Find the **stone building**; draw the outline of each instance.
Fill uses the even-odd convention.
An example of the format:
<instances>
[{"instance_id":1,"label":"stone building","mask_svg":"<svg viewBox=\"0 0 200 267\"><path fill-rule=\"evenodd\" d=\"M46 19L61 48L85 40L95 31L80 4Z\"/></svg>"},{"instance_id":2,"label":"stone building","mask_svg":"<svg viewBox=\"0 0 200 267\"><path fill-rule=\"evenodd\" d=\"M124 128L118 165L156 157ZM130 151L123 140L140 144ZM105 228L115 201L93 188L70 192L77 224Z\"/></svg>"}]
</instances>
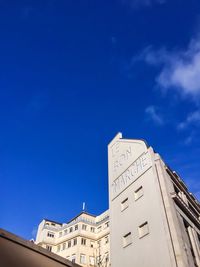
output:
<instances>
[{"instance_id":1,"label":"stone building","mask_svg":"<svg viewBox=\"0 0 200 267\"><path fill-rule=\"evenodd\" d=\"M36 243L37 244L73 262L75 262L83 266L109 266L109 253L110 249L109 244L109 215L108 211L98 216L94 216L88 213L83 211L77 216L68 222L63 224L49 220L45 219L39 225L37 234Z\"/></svg>"},{"instance_id":2,"label":"stone building","mask_svg":"<svg viewBox=\"0 0 200 267\"><path fill-rule=\"evenodd\" d=\"M66 224L61 224L53 222L49 220L43 220L39 226L36 243L60 255L84 266L88 266L139 267L200 267L200 206L198 201L188 190L186 186L177 173L173 171L167 166L158 153L154 152L153 148L147 145L145 141L132 139L124 139L120 132L111 142L108 146L109 190L109 210L99 216L93 216L84 212L79 215Z\"/></svg>"}]
</instances>

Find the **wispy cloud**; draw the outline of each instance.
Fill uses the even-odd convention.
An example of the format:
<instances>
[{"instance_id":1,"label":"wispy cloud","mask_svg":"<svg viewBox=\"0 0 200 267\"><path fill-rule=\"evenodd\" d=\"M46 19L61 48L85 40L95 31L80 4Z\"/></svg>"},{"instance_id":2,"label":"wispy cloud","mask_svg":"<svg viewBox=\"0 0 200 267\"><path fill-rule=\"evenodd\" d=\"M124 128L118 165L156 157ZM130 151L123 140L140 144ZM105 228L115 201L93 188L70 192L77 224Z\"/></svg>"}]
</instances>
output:
<instances>
[{"instance_id":1,"label":"wispy cloud","mask_svg":"<svg viewBox=\"0 0 200 267\"><path fill-rule=\"evenodd\" d=\"M139 56L133 58L133 62L139 60L144 60L147 64L160 67L160 71L156 79L157 84L163 89L174 89L179 91L183 95L189 95L195 97L200 96L200 36L199 38L193 39L185 50L179 50L169 51L165 48L160 49L156 50L151 47L147 47Z\"/></svg>"},{"instance_id":2,"label":"wispy cloud","mask_svg":"<svg viewBox=\"0 0 200 267\"><path fill-rule=\"evenodd\" d=\"M189 114L186 118L185 121L182 122L178 124L177 128L180 130L182 130L186 129L190 126L192 125L196 126L200 125L200 112L198 109L197 111L193 111L195 112Z\"/></svg>"},{"instance_id":3,"label":"wispy cloud","mask_svg":"<svg viewBox=\"0 0 200 267\"><path fill-rule=\"evenodd\" d=\"M148 106L145 110L146 115L147 113L148 118L152 120L155 124L159 125L163 125L164 123L164 121L162 117L158 112L157 108L154 106Z\"/></svg>"},{"instance_id":4,"label":"wispy cloud","mask_svg":"<svg viewBox=\"0 0 200 267\"><path fill-rule=\"evenodd\" d=\"M183 143L184 143L184 145L188 146L189 145L193 142L194 138L194 132L193 132L187 137L186 137Z\"/></svg>"},{"instance_id":5,"label":"wispy cloud","mask_svg":"<svg viewBox=\"0 0 200 267\"><path fill-rule=\"evenodd\" d=\"M153 5L154 4L163 4L167 1L165 0L121 0L122 3L130 7L131 8L135 9L136 8L145 7L149 7Z\"/></svg>"}]
</instances>

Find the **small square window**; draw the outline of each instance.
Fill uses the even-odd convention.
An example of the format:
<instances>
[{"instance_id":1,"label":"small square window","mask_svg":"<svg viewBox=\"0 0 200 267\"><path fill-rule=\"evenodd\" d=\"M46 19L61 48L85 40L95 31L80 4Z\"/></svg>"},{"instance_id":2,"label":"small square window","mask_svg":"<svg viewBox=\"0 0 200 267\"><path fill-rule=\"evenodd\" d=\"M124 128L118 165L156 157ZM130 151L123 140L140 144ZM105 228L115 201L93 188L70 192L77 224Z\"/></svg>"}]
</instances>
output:
<instances>
[{"instance_id":1,"label":"small square window","mask_svg":"<svg viewBox=\"0 0 200 267\"><path fill-rule=\"evenodd\" d=\"M103 265L101 263L101 255L99 256L97 256L96 261L98 265L99 266Z\"/></svg>"},{"instance_id":2,"label":"small square window","mask_svg":"<svg viewBox=\"0 0 200 267\"><path fill-rule=\"evenodd\" d=\"M142 224L138 227L139 237L140 238L141 238L146 235L150 233L149 232L148 222L146 222Z\"/></svg>"},{"instance_id":3,"label":"small square window","mask_svg":"<svg viewBox=\"0 0 200 267\"><path fill-rule=\"evenodd\" d=\"M46 245L46 249L50 251L52 251L52 246Z\"/></svg>"},{"instance_id":4,"label":"small square window","mask_svg":"<svg viewBox=\"0 0 200 267\"><path fill-rule=\"evenodd\" d=\"M124 211L127 207L128 209L128 198L124 199L121 203L121 211Z\"/></svg>"},{"instance_id":5,"label":"small square window","mask_svg":"<svg viewBox=\"0 0 200 267\"><path fill-rule=\"evenodd\" d=\"M86 243L86 239L85 238L81 238L81 245L84 245L85 247Z\"/></svg>"},{"instance_id":6,"label":"small square window","mask_svg":"<svg viewBox=\"0 0 200 267\"><path fill-rule=\"evenodd\" d=\"M64 231L65 236L66 235L68 231L67 230L66 228Z\"/></svg>"},{"instance_id":7,"label":"small square window","mask_svg":"<svg viewBox=\"0 0 200 267\"><path fill-rule=\"evenodd\" d=\"M141 185L134 193L134 195L135 201L142 197L143 195L143 188Z\"/></svg>"},{"instance_id":8,"label":"small square window","mask_svg":"<svg viewBox=\"0 0 200 267\"><path fill-rule=\"evenodd\" d=\"M76 261L76 254L73 254L71 258L72 263L75 263Z\"/></svg>"},{"instance_id":9,"label":"small square window","mask_svg":"<svg viewBox=\"0 0 200 267\"><path fill-rule=\"evenodd\" d=\"M109 239L107 235L105 238L105 244L109 243Z\"/></svg>"},{"instance_id":10,"label":"small square window","mask_svg":"<svg viewBox=\"0 0 200 267\"><path fill-rule=\"evenodd\" d=\"M89 259L90 266L91 264L92 266L95 265L95 260L94 256L90 256Z\"/></svg>"},{"instance_id":11,"label":"small square window","mask_svg":"<svg viewBox=\"0 0 200 267\"><path fill-rule=\"evenodd\" d=\"M109 222L106 222L105 224L105 228L108 228L109 226Z\"/></svg>"},{"instance_id":12,"label":"small square window","mask_svg":"<svg viewBox=\"0 0 200 267\"><path fill-rule=\"evenodd\" d=\"M86 264L86 255L82 254L80 254L80 263L82 264Z\"/></svg>"},{"instance_id":13,"label":"small square window","mask_svg":"<svg viewBox=\"0 0 200 267\"><path fill-rule=\"evenodd\" d=\"M71 246L71 241L72 240L68 241L68 248L72 247Z\"/></svg>"},{"instance_id":14,"label":"small square window","mask_svg":"<svg viewBox=\"0 0 200 267\"><path fill-rule=\"evenodd\" d=\"M105 254L105 261L106 263L109 262L109 253L107 251Z\"/></svg>"},{"instance_id":15,"label":"small square window","mask_svg":"<svg viewBox=\"0 0 200 267\"><path fill-rule=\"evenodd\" d=\"M77 239L76 237L73 241L73 246L77 245Z\"/></svg>"},{"instance_id":16,"label":"small square window","mask_svg":"<svg viewBox=\"0 0 200 267\"><path fill-rule=\"evenodd\" d=\"M101 232L102 228L102 226L99 226L97 229L97 233Z\"/></svg>"},{"instance_id":17,"label":"small square window","mask_svg":"<svg viewBox=\"0 0 200 267\"><path fill-rule=\"evenodd\" d=\"M83 224L82 225L82 230L87 230L87 225Z\"/></svg>"},{"instance_id":18,"label":"small square window","mask_svg":"<svg viewBox=\"0 0 200 267\"><path fill-rule=\"evenodd\" d=\"M127 234L123 236L123 247L125 247L131 244L132 243L132 239L131 232L127 233Z\"/></svg>"},{"instance_id":19,"label":"small square window","mask_svg":"<svg viewBox=\"0 0 200 267\"><path fill-rule=\"evenodd\" d=\"M66 243L63 243L62 248L62 250L65 250L66 246Z\"/></svg>"},{"instance_id":20,"label":"small square window","mask_svg":"<svg viewBox=\"0 0 200 267\"><path fill-rule=\"evenodd\" d=\"M49 237L54 238L54 233L50 232L48 232L47 235Z\"/></svg>"},{"instance_id":21,"label":"small square window","mask_svg":"<svg viewBox=\"0 0 200 267\"><path fill-rule=\"evenodd\" d=\"M97 241L98 246L100 247L101 245L101 239Z\"/></svg>"}]
</instances>

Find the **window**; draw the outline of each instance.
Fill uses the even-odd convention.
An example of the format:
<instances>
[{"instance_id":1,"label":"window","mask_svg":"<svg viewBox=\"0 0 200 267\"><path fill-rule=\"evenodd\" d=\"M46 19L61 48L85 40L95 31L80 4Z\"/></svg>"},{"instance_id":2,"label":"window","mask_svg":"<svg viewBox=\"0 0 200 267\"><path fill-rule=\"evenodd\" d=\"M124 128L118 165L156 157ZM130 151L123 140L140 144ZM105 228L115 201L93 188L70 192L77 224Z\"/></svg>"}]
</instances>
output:
<instances>
[{"instance_id":1,"label":"window","mask_svg":"<svg viewBox=\"0 0 200 267\"><path fill-rule=\"evenodd\" d=\"M105 259L106 263L109 262L109 253L107 251L105 254Z\"/></svg>"},{"instance_id":2,"label":"window","mask_svg":"<svg viewBox=\"0 0 200 267\"><path fill-rule=\"evenodd\" d=\"M71 258L72 263L75 263L76 261L76 254L73 254Z\"/></svg>"},{"instance_id":3,"label":"window","mask_svg":"<svg viewBox=\"0 0 200 267\"><path fill-rule=\"evenodd\" d=\"M95 228L93 226L92 228L91 226L90 231L94 233L95 232Z\"/></svg>"},{"instance_id":4,"label":"window","mask_svg":"<svg viewBox=\"0 0 200 267\"><path fill-rule=\"evenodd\" d=\"M55 226L55 223L51 223L52 226Z\"/></svg>"},{"instance_id":5,"label":"window","mask_svg":"<svg viewBox=\"0 0 200 267\"><path fill-rule=\"evenodd\" d=\"M107 235L105 238L105 244L109 243L109 239Z\"/></svg>"},{"instance_id":6,"label":"window","mask_svg":"<svg viewBox=\"0 0 200 267\"><path fill-rule=\"evenodd\" d=\"M90 247L93 248L94 248L94 241L90 241Z\"/></svg>"},{"instance_id":7,"label":"window","mask_svg":"<svg viewBox=\"0 0 200 267\"><path fill-rule=\"evenodd\" d=\"M54 238L54 233L50 232L48 232L47 235L49 237Z\"/></svg>"},{"instance_id":8,"label":"window","mask_svg":"<svg viewBox=\"0 0 200 267\"><path fill-rule=\"evenodd\" d=\"M73 246L77 245L77 238L76 238L74 239L73 240Z\"/></svg>"},{"instance_id":9,"label":"window","mask_svg":"<svg viewBox=\"0 0 200 267\"><path fill-rule=\"evenodd\" d=\"M86 239L85 238L81 238L81 245L86 245Z\"/></svg>"},{"instance_id":10,"label":"window","mask_svg":"<svg viewBox=\"0 0 200 267\"><path fill-rule=\"evenodd\" d=\"M80 263L82 264L86 264L86 255L84 254L80 254Z\"/></svg>"},{"instance_id":11,"label":"window","mask_svg":"<svg viewBox=\"0 0 200 267\"><path fill-rule=\"evenodd\" d=\"M90 265L94 265L95 263L95 258L93 256L89 256L89 263Z\"/></svg>"},{"instance_id":12,"label":"window","mask_svg":"<svg viewBox=\"0 0 200 267\"><path fill-rule=\"evenodd\" d=\"M73 227L70 227L69 232L71 233L73 231Z\"/></svg>"},{"instance_id":13,"label":"window","mask_svg":"<svg viewBox=\"0 0 200 267\"><path fill-rule=\"evenodd\" d=\"M62 250L65 250L66 246L66 243L63 243L62 248Z\"/></svg>"},{"instance_id":14,"label":"window","mask_svg":"<svg viewBox=\"0 0 200 267\"><path fill-rule=\"evenodd\" d=\"M100 266L101 260L101 255L96 257L98 258L96 259L97 261L98 266Z\"/></svg>"},{"instance_id":15,"label":"window","mask_svg":"<svg viewBox=\"0 0 200 267\"><path fill-rule=\"evenodd\" d=\"M86 230L87 229L87 225L83 224L82 225L82 230Z\"/></svg>"},{"instance_id":16,"label":"window","mask_svg":"<svg viewBox=\"0 0 200 267\"><path fill-rule=\"evenodd\" d=\"M60 245L58 245L57 248L57 252L61 251L60 250Z\"/></svg>"},{"instance_id":17,"label":"window","mask_svg":"<svg viewBox=\"0 0 200 267\"><path fill-rule=\"evenodd\" d=\"M105 228L108 228L109 226L109 222L106 222L105 224Z\"/></svg>"},{"instance_id":18,"label":"window","mask_svg":"<svg viewBox=\"0 0 200 267\"><path fill-rule=\"evenodd\" d=\"M50 251L52 251L52 246L46 245L46 249Z\"/></svg>"},{"instance_id":19,"label":"window","mask_svg":"<svg viewBox=\"0 0 200 267\"><path fill-rule=\"evenodd\" d=\"M134 195L135 201L141 197L143 196L143 187L142 186L138 188L134 193Z\"/></svg>"},{"instance_id":20,"label":"window","mask_svg":"<svg viewBox=\"0 0 200 267\"><path fill-rule=\"evenodd\" d=\"M123 247L125 247L131 244L132 243L132 239L131 232L127 233L127 234L123 236Z\"/></svg>"},{"instance_id":21,"label":"window","mask_svg":"<svg viewBox=\"0 0 200 267\"><path fill-rule=\"evenodd\" d=\"M66 233L68 232L66 228L64 231L64 234L68 234Z\"/></svg>"},{"instance_id":22,"label":"window","mask_svg":"<svg viewBox=\"0 0 200 267\"><path fill-rule=\"evenodd\" d=\"M75 230L78 230L78 225L75 225Z\"/></svg>"},{"instance_id":23,"label":"window","mask_svg":"<svg viewBox=\"0 0 200 267\"><path fill-rule=\"evenodd\" d=\"M71 241L72 240L68 241L68 248L72 247L71 246Z\"/></svg>"},{"instance_id":24,"label":"window","mask_svg":"<svg viewBox=\"0 0 200 267\"><path fill-rule=\"evenodd\" d=\"M62 232L59 232L59 237L62 237Z\"/></svg>"},{"instance_id":25,"label":"window","mask_svg":"<svg viewBox=\"0 0 200 267\"><path fill-rule=\"evenodd\" d=\"M121 203L121 211L126 210L124 209L128 208L128 198L124 199Z\"/></svg>"},{"instance_id":26,"label":"window","mask_svg":"<svg viewBox=\"0 0 200 267\"><path fill-rule=\"evenodd\" d=\"M98 246L101 246L101 240L98 240L97 242Z\"/></svg>"},{"instance_id":27,"label":"window","mask_svg":"<svg viewBox=\"0 0 200 267\"><path fill-rule=\"evenodd\" d=\"M99 226L97 229L98 234L100 231L101 231L102 227L103 226Z\"/></svg>"},{"instance_id":28,"label":"window","mask_svg":"<svg viewBox=\"0 0 200 267\"><path fill-rule=\"evenodd\" d=\"M139 237L140 238L141 238L149 233L149 231L148 222L146 222L142 224L138 227Z\"/></svg>"}]
</instances>

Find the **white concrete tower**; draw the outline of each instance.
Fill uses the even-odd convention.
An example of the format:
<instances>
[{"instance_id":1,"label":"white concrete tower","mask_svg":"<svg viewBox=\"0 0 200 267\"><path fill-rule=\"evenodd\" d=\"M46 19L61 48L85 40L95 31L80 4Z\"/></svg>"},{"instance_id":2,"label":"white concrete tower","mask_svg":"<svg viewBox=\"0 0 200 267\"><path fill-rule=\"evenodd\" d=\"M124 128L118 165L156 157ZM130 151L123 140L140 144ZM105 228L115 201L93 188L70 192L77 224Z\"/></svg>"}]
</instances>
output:
<instances>
[{"instance_id":1,"label":"white concrete tower","mask_svg":"<svg viewBox=\"0 0 200 267\"><path fill-rule=\"evenodd\" d=\"M198 266L199 254L199 244L192 247L192 243L196 239L188 238L186 234L191 227L194 231L198 231L198 218L190 218L183 213L181 206L183 203L179 196L181 192L185 191L184 195L191 201L191 206L194 206L199 212L199 207L190 196L187 190L183 188L181 180L173 175L175 174L169 170L158 154L154 152L152 148L147 146L145 142L141 140L127 139L122 139L122 135L120 132L111 142L108 146L109 186L110 233L111 245L111 267L185 267ZM175 191L179 191L178 195Z\"/></svg>"}]
</instances>

